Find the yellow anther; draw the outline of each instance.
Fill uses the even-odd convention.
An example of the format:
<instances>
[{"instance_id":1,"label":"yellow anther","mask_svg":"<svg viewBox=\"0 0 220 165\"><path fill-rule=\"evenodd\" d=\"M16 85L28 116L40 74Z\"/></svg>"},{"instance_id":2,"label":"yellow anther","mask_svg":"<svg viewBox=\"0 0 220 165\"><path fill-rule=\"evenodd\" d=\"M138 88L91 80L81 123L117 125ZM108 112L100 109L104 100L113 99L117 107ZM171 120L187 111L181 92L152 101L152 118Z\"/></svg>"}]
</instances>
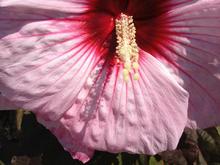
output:
<instances>
[{"instance_id":1,"label":"yellow anther","mask_svg":"<svg viewBox=\"0 0 220 165\"><path fill-rule=\"evenodd\" d=\"M133 67L136 71L139 67L139 64L136 62L133 63Z\"/></svg>"},{"instance_id":2,"label":"yellow anther","mask_svg":"<svg viewBox=\"0 0 220 165\"><path fill-rule=\"evenodd\" d=\"M121 54L121 57L126 58L127 55L131 53L131 51L128 46L124 46L119 49L119 54Z\"/></svg>"},{"instance_id":3,"label":"yellow anther","mask_svg":"<svg viewBox=\"0 0 220 165\"><path fill-rule=\"evenodd\" d=\"M136 37L136 29L134 25L133 17L132 16L128 16L124 14L121 14L119 18L115 21L116 32L117 38L117 43L116 52L120 61L124 63L124 67L123 74L125 80L129 80L129 73L131 72L131 68L135 70L134 79L137 80L139 76L136 72L137 72L139 67L138 60L139 56L139 52L135 37Z\"/></svg>"},{"instance_id":4,"label":"yellow anther","mask_svg":"<svg viewBox=\"0 0 220 165\"><path fill-rule=\"evenodd\" d=\"M139 74L137 73L135 73L133 78L135 79L133 80L138 80L139 78Z\"/></svg>"},{"instance_id":5,"label":"yellow anther","mask_svg":"<svg viewBox=\"0 0 220 165\"><path fill-rule=\"evenodd\" d=\"M127 69L123 69L123 77L126 82L129 80L129 71Z\"/></svg>"},{"instance_id":6,"label":"yellow anther","mask_svg":"<svg viewBox=\"0 0 220 165\"><path fill-rule=\"evenodd\" d=\"M129 75L129 71L127 69L123 69L123 75L125 76Z\"/></svg>"},{"instance_id":7,"label":"yellow anther","mask_svg":"<svg viewBox=\"0 0 220 165\"><path fill-rule=\"evenodd\" d=\"M125 76L123 77L125 82L128 82L129 78L129 76Z\"/></svg>"},{"instance_id":8,"label":"yellow anther","mask_svg":"<svg viewBox=\"0 0 220 165\"><path fill-rule=\"evenodd\" d=\"M124 68L128 70L129 72L131 69L131 64L127 62L124 64Z\"/></svg>"}]
</instances>

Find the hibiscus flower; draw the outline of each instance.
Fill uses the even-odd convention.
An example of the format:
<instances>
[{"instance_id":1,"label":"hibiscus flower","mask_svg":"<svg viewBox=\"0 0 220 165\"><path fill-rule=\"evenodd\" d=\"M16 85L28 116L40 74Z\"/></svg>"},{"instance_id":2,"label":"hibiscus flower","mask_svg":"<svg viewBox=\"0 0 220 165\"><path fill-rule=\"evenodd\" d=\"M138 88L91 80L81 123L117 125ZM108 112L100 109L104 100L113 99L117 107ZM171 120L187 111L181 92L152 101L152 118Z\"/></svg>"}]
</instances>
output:
<instances>
[{"instance_id":1,"label":"hibiscus flower","mask_svg":"<svg viewBox=\"0 0 220 165\"><path fill-rule=\"evenodd\" d=\"M13 102L17 107L29 110L35 113L39 121L55 134L65 149L69 151L74 158L86 162L91 158L95 149L104 151L155 154L162 151L175 149L185 126L193 128L204 128L220 124L220 6L220 2L216 0L36 0L0 0L0 90L3 96Z\"/></svg>"}]
</instances>

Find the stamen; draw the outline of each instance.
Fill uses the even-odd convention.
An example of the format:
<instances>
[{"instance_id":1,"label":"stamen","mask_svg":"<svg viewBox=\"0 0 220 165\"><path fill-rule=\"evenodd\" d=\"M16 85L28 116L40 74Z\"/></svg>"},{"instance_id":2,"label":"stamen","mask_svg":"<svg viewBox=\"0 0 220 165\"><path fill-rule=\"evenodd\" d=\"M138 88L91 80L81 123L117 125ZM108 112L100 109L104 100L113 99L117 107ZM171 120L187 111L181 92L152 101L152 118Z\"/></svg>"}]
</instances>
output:
<instances>
[{"instance_id":1,"label":"stamen","mask_svg":"<svg viewBox=\"0 0 220 165\"><path fill-rule=\"evenodd\" d=\"M139 52L138 47L136 41L136 29L134 25L133 17L132 16L128 16L124 14L121 14L119 18L115 21L116 30L117 42L116 52L121 62L123 62L124 66L123 72L124 80L127 81L129 80L129 75L132 69L134 70L134 74L133 76L134 80L138 80L139 78L138 70L139 66L138 62L139 56Z\"/></svg>"}]
</instances>

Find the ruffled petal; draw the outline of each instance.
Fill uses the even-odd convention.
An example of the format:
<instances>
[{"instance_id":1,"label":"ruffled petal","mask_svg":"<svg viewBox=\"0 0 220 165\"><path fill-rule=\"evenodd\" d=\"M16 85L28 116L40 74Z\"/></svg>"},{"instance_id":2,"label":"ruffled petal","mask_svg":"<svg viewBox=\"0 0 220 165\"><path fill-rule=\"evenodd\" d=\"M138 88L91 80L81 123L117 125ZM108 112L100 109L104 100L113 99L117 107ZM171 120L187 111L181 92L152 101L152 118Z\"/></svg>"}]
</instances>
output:
<instances>
[{"instance_id":1,"label":"ruffled petal","mask_svg":"<svg viewBox=\"0 0 220 165\"><path fill-rule=\"evenodd\" d=\"M65 111L72 107L73 104L79 100L79 94L82 90L88 92L96 70L95 68L105 59L107 46L105 42L113 28L111 16L102 13L98 15L98 21L95 14L76 13L68 13L56 11L46 8L37 9L39 8L31 3L26 3L31 1L13 1L5 1L1 4L7 6L0 9L0 49L5 51L0 51L0 91L15 104L21 108L35 112L39 121L52 131L73 156L75 158L85 162L89 160L93 154L94 150L80 143L80 141L76 144L71 141L70 133L63 129L64 125L59 120ZM23 5L14 5L19 2ZM8 6L5 4L8 2Z\"/></svg>"},{"instance_id":2,"label":"ruffled petal","mask_svg":"<svg viewBox=\"0 0 220 165\"><path fill-rule=\"evenodd\" d=\"M27 8L38 9L43 10L41 9L49 10L53 10L57 12L65 12L79 14L87 11L91 8L88 0L70 0L72 1L66 0L51 0L47 1L43 0L36 0L38 1L32 0L24 0L26 1L18 0L1 0L0 3L0 7L9 7L22 8L26 9ZM34 11L32 12L36 12L38 11ZM41 13L42 15L43 17L43 13Z\"/></svg>"},{"instance_id":3,"label":"ruffled petal","mask_svg":"<svg viewBox=\"0 0 220 165\"><path fill-rule=\"evenodd\" d=\"M178 81L190 94L188 115L189 121L187 126L194 128L206 128L220 124L220 30L219 32L220 24L220 2L215 0L197 0L192 3L176 8L162 15L156 19L160 20L161 24L156 31L157 36L155 44L150 48L142 44L143 49L152 53L162 62L171 68L171 71Z\"/></svg>"},{"instance_id":4,"label":"ruffled petal","mask_svg":"<svg viewBox=\"0 0 220 165\"><path fill-rule=\"evenodd\" d=\"M111 74L107 79L107 83L103 83L102 93L97 106L96 117L90 125L88 122L88 128L85 132L85 136L84 140L88 146L95 147L99 150L107 150L113 152L119 152L124 151L134 153L156 154L161 151L174 149L176 147L186 122L188 102L188 93L176 83L169 73L166 68L153 57L145 52L141 52L140 67L139 73L140 75L140 81L134 81L131 73L129 83L125 82L122 75L123 67L114 67Z\"/></svg>"},{"instance_id":5,"label":"ruffled petal","mask_svg":"<svg viewBox=\"0 0 220 165\"><path fill-rule=\"evenodd\" d=\"M59 138L66 149L73 153L77 153L78 146L88 148L113 152L122 152L153 154L166 150L172 150L176 147L187 121L188 94L176 81L171 75L167 69L152 56L146 53L142 52L140 66L140 80L134 81L131 74L130 81L126 83L123 78L122 67L117 65L111 66L107 63L99 64L103 67L96 67L95 78L90 84L89 92L86 88L80 91L77 100L67 112L62 117L59 122L63 129L54 130L53 124L48 128ZM70 143L77 147L69 148ZM71 142L65 144L66 139ZM89 152L81 151L85 155Z\"/></svg>"},{"instance_id":6,"label":"ruffled petal","mask_svg":"<svg viewBox=\"0 0 220 165\"><path fill-rule=\"evenodd\" d=\"M86 82L97 63L103 58L106 51L102 45L106 38L112 30L112 20L110 16L102 14L98 15L100 20L93 23L94 14L83 15L78 15L74 13L55 13L50 10L40 10L44 12L39 13L37 9L26 7L34 1L12 1L15 3L26 3L22 7L18 6L14 8L8 7L0 9L0 32L1 36L0 45L0 49L5 51L0 51L0 91L16 105L25 109L30 110L45 118L49 118L52 120L56 120L67 110L71 107L78 94ZM1 5L8 4L5 2L11 3L11 1L2 1ZM52 19L46 19L49 14ZM94 28L97 31L88 31ZM16 10L16 15L12 13ZM15 20L10 23L11 19ZM101 26L99 24L108 26ZM24 6L25 10L22 10Z\"/></svg>"}]
</instances>

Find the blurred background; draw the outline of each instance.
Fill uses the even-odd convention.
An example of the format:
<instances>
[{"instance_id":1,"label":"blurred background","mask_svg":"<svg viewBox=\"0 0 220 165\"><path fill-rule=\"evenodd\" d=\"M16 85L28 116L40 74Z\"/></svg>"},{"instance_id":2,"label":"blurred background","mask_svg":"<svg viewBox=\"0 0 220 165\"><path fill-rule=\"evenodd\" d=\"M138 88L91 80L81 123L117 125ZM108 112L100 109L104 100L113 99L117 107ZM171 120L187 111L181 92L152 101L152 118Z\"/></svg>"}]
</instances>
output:
<instances>
[{"instance_id":1,"label":"blurred background","mask_svg":"<svg viewBox=\"0 0 220 165\"><path fill-rule=\"evenodd\" d=\"M30 113L24 113L20 111L0 111L0 165L82 165L82 163L76 160L73 160L69 154L62 147L54 136L50 132L37 122L34 115ZM193 130L186 128L182 136L177 149L173 151L167 151L154 156L142 155L133 155L125 153L115 154L97 151L91 161L85 165L220 165L220 127L214 127L203 130Z\"/></svg>"}]
</instances>

